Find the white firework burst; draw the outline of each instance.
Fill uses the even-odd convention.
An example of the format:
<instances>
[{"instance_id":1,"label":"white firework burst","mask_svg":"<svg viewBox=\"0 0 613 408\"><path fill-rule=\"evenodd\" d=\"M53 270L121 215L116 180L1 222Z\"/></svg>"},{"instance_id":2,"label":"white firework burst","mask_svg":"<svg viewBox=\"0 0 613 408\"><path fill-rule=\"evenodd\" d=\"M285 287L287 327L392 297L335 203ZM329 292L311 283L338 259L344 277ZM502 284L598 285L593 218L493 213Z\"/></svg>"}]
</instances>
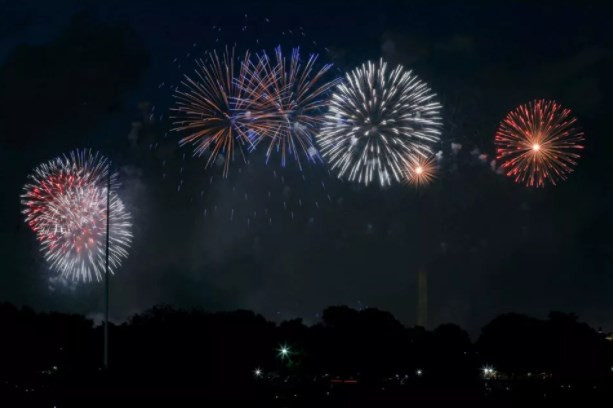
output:
<instances>
[{"instance_id":1,"label":"white firework burst","mask_svg":"<svg viewBox=\"0 0 613 408\"><path fill-rule=\"evenodd\" d=\"M345 81L336 87L329 103L329 111L325 114L322 129L317 138L322 154L338 177L361 183L367 185L377 180L381 186L389 185L393 181L402 181L408 164L424 157L429 157L433 154L432 147L440 140L442 120L440 115L441 105L435 100L436 96L427 85L411 72L406 70L400 65L390 71L386 62L381 59L378 63L368 62L346 74Z\"/></svg>"},{"instance_id":2,"label":"white firework burst","mask_svg":"<svg viewBox=\"0 0 613 408\"><path fill-rule=\"evenodd\" d=\"M128 255L128 250L132 239L130 215L115 190L117 186L117 174L111 175L111 190L108 197L110 210L107 207L107 190L109 163L104 157L84 150L74 152L39 165L29 177L31 181L24 186L22 201L26 222L35 233L45 258L53 271L57 272L60 277L68 280L85 282L101 279L105 269L106 253L106 236L107 216L110 211L109 225L109 270L112 274Z\"/></svg>"}]
</instances>

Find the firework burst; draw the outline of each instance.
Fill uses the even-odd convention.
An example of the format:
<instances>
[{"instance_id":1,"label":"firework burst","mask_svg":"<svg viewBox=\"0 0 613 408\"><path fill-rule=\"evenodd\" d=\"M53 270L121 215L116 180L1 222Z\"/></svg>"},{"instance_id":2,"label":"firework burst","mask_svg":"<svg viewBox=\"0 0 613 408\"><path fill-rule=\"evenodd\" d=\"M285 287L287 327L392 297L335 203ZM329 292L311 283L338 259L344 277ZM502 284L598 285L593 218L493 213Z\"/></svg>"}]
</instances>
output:
<instances>
[{"instance_id":1,"label":"firework burst","mask_svg":"<svg viewBox=\"0 0 613 408\"><path fill-rule=\"evenodd\" d=\"M438 168L434 156L427 158L419 156L417 158L410 161L405 169L405 180L410 184L416 187L421 187L429 184L435 179Z\"/></svg>"},{"instance_id":2,"label":"firework burst","mask_svg":"<svg viewBox=\"0 0 613 408\"><path fill-rule=\"evenodd\" d=\"M255 105L247 96L247 90L255 86L250 82L261 77L260 64L251 64L249 52L245 53L241 60L235 57L234 48L230 52L227 48L221 57L215 51L206 53L205 58L196 61L197 66L192 77L185 75L174 95L176 102L172 110L173 130L186 134L180 141L181 145L190 144L194 146L194 156L207 156L206 167L214 163L220 154L225 157L223 175L227 176L230 164L235 154L239 154L245 160L245 151L253 147L257 134L268 131L270 123L262 116L257 117L246 108Z\"/></svg>"},{"instance_id":3,"label":"firework burst","mask_svg":"<svg viewBox=\"0 0 613 408\"><path fill-rule=\"evenodd\" d=\"M109 163L104 157L89 151L74 151L69 154L39 165L29 177L29 182L24 186L22 198L23 211L26 222L36 235L45 258L49 263L52 270L58 273L60 277L75 281L88 282L94 279L100 280L105 269L107 210L107 190ZM117 174L111 175L109 238L109 269L112 274L127 256L132 238L130 216L114 190L117 186Z\"/></svg>"},{"instance_id":4,"label":"firework burst","mask_svg":"<svg viewBox=\"0 0 613 408\"><path fill-rule=\"evenodd\" d=\"M440 140L441 119L440 114L441 107L427 85L416 77L411 71L407 71L400 65L390 71L387 64L381 60L377 63L369 62L347 74L344 82L337 87L329 103L329 110L324 117L324 123L318 139L322 154L338 177L368 185L376 179L382 187L391 184L392 180L400 181L404 178L405 168L418 157L427 157L432 155L432 146Z\"/></svg>"},{"instance_id":5,"label":"firework burst","mask_svg":"<svg viewBox=\"0 0 613 408\"><path fill-rule=\"evenodd\" d=\"M520 106L509 113L501 123L495 137L497 157L502 163L502 168L507 176L512 177L515 182L531 187L543 187L548 183L555 185L560 181L566 179L576 165L579 158L579 152L583 149L584 133L578 129L576 118L571 115L571 110L561 107L556 101L536 100Z\"/></svg>"},{"instance_id":6,"label":"firework burst","mask_svg":"<svg viewBox=\"0 0 613 408\"><path fill-rule=\"evenodd\" d=\"M327 102L324 94L338 83L339 79L326 80L325 76L332 66L328 64L318 67L316 54L311 54L305 62L301 60L299 48L293 49L289 59L284 56L280 47L276 47L274 61L265 53L261 54L252 66L247 89L249 110L257 113L265 120L267 127L266 131L258 133L256 143L264 142L269 144L266 149L267 160L275 151L280 153L282 166L286 165L288 156L293 156L301 169L300 155L305 156L308 161L315 161L319 156L314 144L314 136L319 130L322 120L321 112Z\"/></svg>"}]
</instances>

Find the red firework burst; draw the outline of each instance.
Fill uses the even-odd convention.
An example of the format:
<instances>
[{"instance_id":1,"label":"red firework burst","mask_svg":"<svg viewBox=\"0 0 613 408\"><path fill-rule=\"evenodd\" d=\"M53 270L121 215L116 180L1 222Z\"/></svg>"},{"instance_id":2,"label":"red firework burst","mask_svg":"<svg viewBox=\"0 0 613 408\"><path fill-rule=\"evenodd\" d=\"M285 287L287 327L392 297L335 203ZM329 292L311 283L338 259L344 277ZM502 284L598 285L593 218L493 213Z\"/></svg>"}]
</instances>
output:
<instances>
[{"instance_id":1,"label":"red firework burst","mask_svg":"<svg viewBox=\"0 0 613 408\"><path fill-rule=\"evenodd\" d=\"M507 115L498 128L495 138L497 157L502 163L502 167L506 175L513 178L516 183L524 184L529 187L543 187L548 183L555 185L560 181L565 180L575 167L580 156L579 152L583 149L584 134L578 127L576 118L572 116L571 111L564 108L556 102L541 99L533 101L518 107Z\"/></svg>"}]
</instances>

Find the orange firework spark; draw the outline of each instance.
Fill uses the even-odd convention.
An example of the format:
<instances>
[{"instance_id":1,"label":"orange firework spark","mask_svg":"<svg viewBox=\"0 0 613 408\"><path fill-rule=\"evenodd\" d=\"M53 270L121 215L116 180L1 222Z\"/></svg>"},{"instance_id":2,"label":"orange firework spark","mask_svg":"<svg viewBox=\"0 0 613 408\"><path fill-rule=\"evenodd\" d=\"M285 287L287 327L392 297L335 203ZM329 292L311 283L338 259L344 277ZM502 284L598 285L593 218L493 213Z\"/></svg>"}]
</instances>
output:
<instances>
[{"instance_id":1,"label":"orange firework spark","mask_svg":"<svg viewBox=\"0 0 613 408\"><path fill-rule=\"evenodd\" d=\"M408 163L405 172L405 178L408 183L416 187L421 187L429 184L436 178L436 174L438 167L433 156L428 158L419 156Z\"/></svg>"},{"instance_id":2,"label":"orange firework spark","mask_svg":"<svg viewBox=\"0 0 613 408\"><path fill-rule=\"evenodd\" d=\"M571 110L561 107L556 101L536 100L520 106L509 113L501 123L495 137L497 159L501 161L503 170L518 183L524 184L529 187L544 187L548 182L554 185L558 182L567 178L568 174L572 172L580 156L579 152L583 147L584 135L577 125L577 120L571 114Z\"/></svg>"}]
</instances>

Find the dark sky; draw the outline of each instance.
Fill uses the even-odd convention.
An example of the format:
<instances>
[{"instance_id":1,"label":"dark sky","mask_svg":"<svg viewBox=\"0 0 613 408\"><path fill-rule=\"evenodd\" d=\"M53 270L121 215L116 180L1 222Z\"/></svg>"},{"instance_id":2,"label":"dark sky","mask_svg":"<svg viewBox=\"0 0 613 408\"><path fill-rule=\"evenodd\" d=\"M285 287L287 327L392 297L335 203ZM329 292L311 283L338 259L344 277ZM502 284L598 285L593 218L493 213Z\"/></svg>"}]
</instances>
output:
<instances>
[{"instance_id":1,"label":"dark sky","mask_svg":"<svg viewBox=\"0 0 613 408\"><path fill-rule=\"evenodd\" d=\"M0 299L41 309L76 312L96 317L102 310L102 284L71 286L53 280L20 213L19 194L28 174L36 164L78 147L92 147L111 157L122 175L122 195L135 219L132 253L112 282L112 315L119 320L157 303L212 309L250 308L276 320L299 317L314 323L323 307L336 304L387 309L408 325L416 320L416 269L426 267L430 278L430 323L456 322L473 332L500 312L516 311L542 317L552 310L574 312L591 324L613 330L613 265L611 157L611 75L613 67L612 8L604 2L528 1L493 2L359 1L267 2L145 1L0 1L0 162L2 177ZM292 164L283 169L255 154L249 165L237 163L228 179L220 178L221 168L203 169L204 161L192 158L188 149L179 149L167 119L173 85L203 51L235 44L240 50L298 46L335 65L337 76L368 59L382 58L411 68L435 90L444 107L441 174L435 184L421 192L399 184L390 188L364 187L338 181L322 167L311 166L301 172ZM586 134L586 148L575 173L558 187L535 190L519 186L492 169L493 135L501 118L518 104L537 98L552 98L573 110Z\"/></svg>"}]
</instances>

